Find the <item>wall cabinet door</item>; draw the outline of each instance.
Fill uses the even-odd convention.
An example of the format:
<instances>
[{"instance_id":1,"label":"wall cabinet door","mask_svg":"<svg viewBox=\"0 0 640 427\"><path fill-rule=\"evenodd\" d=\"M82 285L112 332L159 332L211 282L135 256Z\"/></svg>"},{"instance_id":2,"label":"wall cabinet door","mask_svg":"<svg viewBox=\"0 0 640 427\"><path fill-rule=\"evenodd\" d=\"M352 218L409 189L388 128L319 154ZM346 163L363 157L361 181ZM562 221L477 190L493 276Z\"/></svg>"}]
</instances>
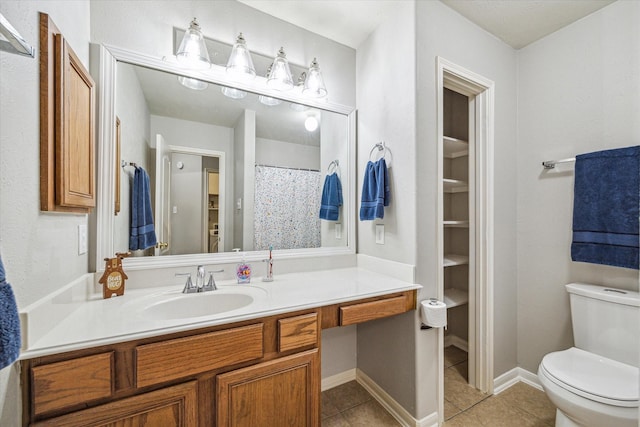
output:
<instances>
[{"instance_id":1,"label":"wall cabinet door","mask_svg":"<svg viewBox=\"0 0 640 427\"><path fill-rule=\"evenodd\" d=\"M194 381L183 384L124 399L33 424L33 426L51 426L62 427L91 426L127 427L131 426L142 427L191 427L197 425L197 383Z\"/></svg>"},{"instance_id":2,"label":"wall cabinet door","mask_svg":"<svg viewBox=\"0 0 640 427\"><path fill-rule=\"evenodd\" d=\"M318 349L309 351L278 359L219 375L216 382L217 392L217 427L253 427L306 426L311 427L320 425L319 403L320 387L319 355Z\"/></svg>"}]
</instances>

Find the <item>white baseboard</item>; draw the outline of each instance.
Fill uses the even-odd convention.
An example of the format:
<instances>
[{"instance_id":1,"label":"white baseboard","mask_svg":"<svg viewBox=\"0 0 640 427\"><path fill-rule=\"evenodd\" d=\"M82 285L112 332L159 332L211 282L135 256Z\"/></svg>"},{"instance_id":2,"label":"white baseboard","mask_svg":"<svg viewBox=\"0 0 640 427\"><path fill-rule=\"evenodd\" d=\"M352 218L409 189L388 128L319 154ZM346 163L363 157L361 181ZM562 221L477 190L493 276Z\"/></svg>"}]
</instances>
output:
<instances>
[{"instance_id":1,"label":"white baseboard","mask_svg":"<svg viewBox=\"0 0 640 427\"><path fill-rule=\"evenodd\" d=\"M530 372L522 368L516 367L494 379L494 394L496 395L512 386L518 382L523 382L542 391L543 389L538 379L537 375Z\"/></svg>"},{"instance_id":2,"label":"white baseboard","mask_svg":"<svg viewBox=\"0 0 640 427\"><path fill-rule=\"evenodd\" d=\"M324 391L341 385L350 381L356 380L356 368L354 368L326 378L321 379L321 390Z\"/></svg>"},{"instance_id":3,"label":"white baseboard","mask_svg":"<svg viewBox=\"0 0 640 427\"><path fill-rule=\"evenodd\" d=\"M415 418L408 412L394 399L378 385L372 379L359 369L356 369L356 379L360 385L364 388L402 425L406 427L438 427L438 414L435 412L419 420Z\"/></svg>"},{"instance_id":4,"label":"white baseboard","mask_svg":"<svg viewBox=\"0 0 640 427\"><path fill-rule=\"evenodd\" d=\"M468 353L468 342L459 337L455 335L446 335L444 341L444 347L454 346Z\"/></svg>"}]
</instances>

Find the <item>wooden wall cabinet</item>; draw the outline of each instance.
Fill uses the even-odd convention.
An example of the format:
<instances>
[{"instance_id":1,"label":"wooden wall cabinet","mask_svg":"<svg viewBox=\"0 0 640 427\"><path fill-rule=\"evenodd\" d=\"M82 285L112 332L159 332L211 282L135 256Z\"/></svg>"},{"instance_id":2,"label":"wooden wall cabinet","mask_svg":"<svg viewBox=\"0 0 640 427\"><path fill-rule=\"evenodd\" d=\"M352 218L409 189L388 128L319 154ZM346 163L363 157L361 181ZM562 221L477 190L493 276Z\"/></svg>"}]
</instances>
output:
<instances>
[{"instance_id":1,"label":"wooden wall cabinet","mask_svg":"<svg viewBox=\"0 0 640 427\"><path fill-rule=\"evenodd\" d=\"M77 213L88 213L95 205L95 84L88 72L48 15L40 12L40 182L41 210Z\"/></svg>"}]
</instances>

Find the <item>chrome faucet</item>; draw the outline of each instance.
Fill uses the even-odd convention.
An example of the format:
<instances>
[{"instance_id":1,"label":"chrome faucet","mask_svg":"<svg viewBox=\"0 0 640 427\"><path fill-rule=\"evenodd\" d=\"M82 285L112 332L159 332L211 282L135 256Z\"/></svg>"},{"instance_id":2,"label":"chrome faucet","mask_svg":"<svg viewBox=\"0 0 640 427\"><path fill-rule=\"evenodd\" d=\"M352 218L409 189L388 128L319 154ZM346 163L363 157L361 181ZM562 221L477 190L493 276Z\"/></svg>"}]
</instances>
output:
<instances>
[{"instance_id":1,"label":"chrome faucet","mask_svg":"<svg viewBox=\"0 0 640 427\"><path fill-rule=\"evenodd\" d=\"M203 265L198 265L197 268L196 279L196 283L195 283L197 290L197 292L202 292L203 290L205 278L205 273L206 275L205 269Z\"/></svg>"},{"instance_id":2,"label":"chrome faucet","mask_svg":"<svg viewBox=\"0 0 640 427\"><path fill-rule=\"evenodd\" d=\"M223 270L208 271L209 275L207 283L205 285L205 277L206 273L205 269L203 265L199 265L197 268L196 279L196 283L194 284L191 279L191 273L176 273L175 276L188 276L184 287L181 293L197 293L211 291L218 289L215 283L214 279L213 274L223 272Z\"/></svg>"}]
</instances>

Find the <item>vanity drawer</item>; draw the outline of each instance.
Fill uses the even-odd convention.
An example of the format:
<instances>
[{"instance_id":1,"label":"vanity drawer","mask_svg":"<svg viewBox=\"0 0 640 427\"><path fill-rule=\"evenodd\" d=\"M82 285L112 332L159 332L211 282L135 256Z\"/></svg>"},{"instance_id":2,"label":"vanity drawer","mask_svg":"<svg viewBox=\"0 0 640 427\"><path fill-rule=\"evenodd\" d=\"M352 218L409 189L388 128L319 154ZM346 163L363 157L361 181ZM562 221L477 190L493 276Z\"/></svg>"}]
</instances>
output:
<instances>
[{"instance_id":1,"label":"vanity drawer","mask_svg":"<svg viewBox=\"0 0 640 427\"><path fill-rule=\"evenodd\" d=\"M156 343L143 345L136 347L136 373L137 387L143 387L192 375L248 361L262 358L264 353L263 340L263 323L229 329Z\"/></svg>"},{"instance_id":2,"label":"vanity drawer","mask_svg":"<svg viewBox=\"0 0 640 427\"><path fill-rule=\"evenodd\" d=\"M318 331L319 325L317 313L309 313L311 314L302 315L278 320L278 351L283 352L297 349L311 345L317 346L319 336Z\"/></svg>"},{"instance_id":3,"label":"vanity drawer","mask_svg":"<svg viewBox=\"0 0 640 427\"><path fill-rule=\"evenodd\" d=\"M343 306L339 308L340 322L340 326L345 326L391 316L403 313L407 311L407 301L404 295L396 297L374 301Z\"/></svg>"},{"instance_id":4,"label":"vanity drawer","mask_svg":"<svg viewBox=\"0 0 640 427\"><path fill-rule=\"evenodd\" d=\"M35 416L51 411L91 401L97 399L110 397L114 389L113 383L114 373L114 352L110 352L33 367L31 372L32 378L33 408Z\"/></svg>"}]
</instances>

